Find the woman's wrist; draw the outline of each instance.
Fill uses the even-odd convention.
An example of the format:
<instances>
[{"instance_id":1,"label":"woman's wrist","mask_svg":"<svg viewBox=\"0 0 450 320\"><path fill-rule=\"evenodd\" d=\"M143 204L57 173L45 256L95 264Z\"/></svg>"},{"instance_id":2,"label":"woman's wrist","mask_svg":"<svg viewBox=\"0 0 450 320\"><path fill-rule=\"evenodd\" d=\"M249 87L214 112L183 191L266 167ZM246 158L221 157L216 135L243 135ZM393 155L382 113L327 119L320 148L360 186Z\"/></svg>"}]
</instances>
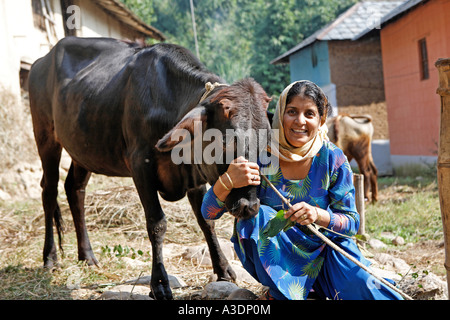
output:
<instances>
[{"instance_id":1,"label":"woman's wrist","mask_svg":"<svg viewBox=\"0 0 450 320\"><path fill-rule=\"evenodd\" d=\"M326 227L329 225L330 221L331 218L329 212L320 208L315 207L316 213L317 213L317 217L315 223L321 226Z\"/></svg>"},{"instance_id":2,"label":"woman's wrist","mask_svg":"<svg viewBox=\"0 0 450 320\"><path fill-rule=\"evenodd\" d=\"M226 176L222 175L223 176L219 176L219 177L213 188L213 190L216 196L220 201L224 202L233 187L232 185Z\"/></svg>"},{"instance_id":3,"label":"woman's wrist","mask_svg":"<svg viewBox=\"0 0 450 320\"><path fill-rule=\"evenodd\" d=\"M228 187L225 183L222 178L222 176L219 176L218 180L221 185L225 190L230 191L231 191L232 186Z\"/></svg>"}]
</instances>

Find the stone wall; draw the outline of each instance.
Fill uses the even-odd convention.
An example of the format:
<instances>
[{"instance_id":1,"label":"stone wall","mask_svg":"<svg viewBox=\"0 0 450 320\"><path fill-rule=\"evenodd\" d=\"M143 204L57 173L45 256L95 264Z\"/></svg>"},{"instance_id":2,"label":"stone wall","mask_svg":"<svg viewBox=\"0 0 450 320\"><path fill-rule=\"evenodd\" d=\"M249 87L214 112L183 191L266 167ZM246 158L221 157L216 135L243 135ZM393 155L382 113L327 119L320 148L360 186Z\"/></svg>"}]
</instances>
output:
<instances>
[{"instance_id":1,"label":"stone wall","mask_svg":"<svg viewBox=\"0 0 450 320\"><path fill-rule=\"evenodd\" d=\"M374 139L389 139L389 135L383 76L380 42L378 36L375 36L357 41L344 40L342 41L329 41L331 80L336 86L336 98L340 113L355 114L360 115L367 114L372 117L374 128Z\"/></svg>"},{"instance_id":2,"label":"stone wall","mask_svg":"<svg viewBox=\"0 0 450 320\"><path fill-rule=\"evenodd\" d=\"M366 105L385 101L385 100L381 52L379 38L378 36L358 41L329 41L329 49L331 77L331 82L336 84L338 106L359 105Z\"/></svg>"}]
</instances>

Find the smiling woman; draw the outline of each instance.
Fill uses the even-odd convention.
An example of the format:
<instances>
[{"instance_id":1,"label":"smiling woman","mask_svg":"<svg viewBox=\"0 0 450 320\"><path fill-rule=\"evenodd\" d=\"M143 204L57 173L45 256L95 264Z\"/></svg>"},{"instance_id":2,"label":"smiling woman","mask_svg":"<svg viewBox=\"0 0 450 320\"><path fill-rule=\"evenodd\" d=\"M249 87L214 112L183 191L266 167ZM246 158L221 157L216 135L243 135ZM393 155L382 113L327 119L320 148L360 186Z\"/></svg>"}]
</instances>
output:
<instances>
[{"instance_id":1,"label":"smiling woman","mask_svg":"<svg viewBox=\"0 0 450 320\"><path fill-rule=\"evenodd\" d=\"M279 164L270 163L272 174L267 174L267 179L282 196L290 201L291 206L288 210L282 201L265 180L249 178L265 168L264 154L254 163L237 158L228 168L225 176L208 191L203 200L202 213L206 219L218 219L225 211L224 200L234 185L258 185L257 194L261 204L257 215L248 219L236 218L233 240L235 250L245 269L256 279L269 288L267 297L278 299L306 299L312 289L322 298L335 299L401 299L401 297L382 283L373 284L373 277L341 254L325 244L318 236L312 235L307 226L313 223L349 236L356 234L359 226L359 215L356 210L351 168L343 152L326 139L326 119L330 105L323 91L311 81L297 81L285 88L280 96L273 120L273 128L279 131L277 149L272 144L268 153L279 158ZM324 231L325 235L341 248L367 266L369 262L364 258L353 240ZM271 227L280 219L294 222L282 230Z\"/></svg>"}]
</instances>

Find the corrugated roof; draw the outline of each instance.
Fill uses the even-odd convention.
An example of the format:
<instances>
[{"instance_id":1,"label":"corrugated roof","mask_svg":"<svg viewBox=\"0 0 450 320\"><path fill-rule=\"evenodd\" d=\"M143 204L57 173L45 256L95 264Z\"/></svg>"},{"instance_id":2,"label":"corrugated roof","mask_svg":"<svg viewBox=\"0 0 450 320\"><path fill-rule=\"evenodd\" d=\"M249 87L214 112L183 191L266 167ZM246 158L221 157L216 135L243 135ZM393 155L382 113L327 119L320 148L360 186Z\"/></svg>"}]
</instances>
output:
<instances>
[{"instance_id":1,"label":"corrugated roof","mask_svg":"<svg viewBox=\"0 0 450 320\"><path fill-rule=\"evenodd\" d=\"M334 21L317 31L293 48L271 61L271 64L285 63L289 62L289 56L307 46L308 46L318 40L324 41L331 40L349 40L353 38L364 30L368 28L372 29L378 26L382 18L387 14L399 6L404 1L365 1L361 2L358 2L342 14Z\"/></svg>"},{"instance_id":2,"label":"corrugated roof","mask_svg":"<svg viewBox=\"0 0 450 320\"><path fill-rule=\"evenodd\" d=\"M429 0L407 0L393 10L391 11L383 17L382 18L380 22L380 27L382 27L410 10L414 8L418 5L426 2ZM363 30L353 38L353 40L357 40L372 31L372 29L368 28L367 28Z\"/></svg>"},{"instance_id":3,"label":"corrugated roof","mask_svg":"<svg viewBox=\"0 0 450 320\"><path fill-rule=\"evenodd\" d=\"M155 28L145 23L122 3L118 0L93 0L99 6L107 13L117 19L131 28L137 31L146 36L162 41L166 39L162 32Z\"/></svg>"}]
</instances>

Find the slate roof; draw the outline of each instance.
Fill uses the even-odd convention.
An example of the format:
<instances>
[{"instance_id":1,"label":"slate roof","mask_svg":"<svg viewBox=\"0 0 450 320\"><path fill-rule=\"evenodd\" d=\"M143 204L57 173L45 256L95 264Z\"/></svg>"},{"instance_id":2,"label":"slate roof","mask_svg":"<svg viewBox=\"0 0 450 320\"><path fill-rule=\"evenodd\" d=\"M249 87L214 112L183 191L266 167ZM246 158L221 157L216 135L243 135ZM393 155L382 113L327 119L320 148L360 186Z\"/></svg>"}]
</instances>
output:
<instances>
[{"instance_id":1,"label":"slate roof","mask_svg":"<svg viewBox=\"0 0 450 320\"><path fill-rule=\"evenodd\" d=\"M389 13L403 3L403 1L363 1L357 3L342 14L334 21L317 31L293 48L271 61L270 64L289 63L289 56L316 41L339 40L350 40L361 33L362 31L367 29L371 30L380 25L380 22L385 15Z\"/></svg>"},{"instance_id":2,"label":"slate roof","mask_svg":"<svg viewBox=\"0 0 450 320\"><path fill-rule=\"evenodd\" d=\"M383 17L382 18L380 22L380 27L382 27L387 24L395 20L402 15L413 9L418 5L426 2L429 0L407 0L393 10L391 11ZM368 28L367 28L363 30L353 38L353 40L357 40L372 31L372 29Z\"/></svg>"},{"instance_id":3,"label":"slate roof","mask_svg":"<svg viewBox=\"0 0 450 320\"><path fill-rule=\"evenodd\" d=\"M96 0L92 2L94 2L108 14L120 21L126 25L140 33L144 36L153 38L159 40L163 41L166 39L163 33L159 30L152 26L148 25L144 22L135 14L124 5L121 1L117 0Z\"/></svg>"}]
</instances>

